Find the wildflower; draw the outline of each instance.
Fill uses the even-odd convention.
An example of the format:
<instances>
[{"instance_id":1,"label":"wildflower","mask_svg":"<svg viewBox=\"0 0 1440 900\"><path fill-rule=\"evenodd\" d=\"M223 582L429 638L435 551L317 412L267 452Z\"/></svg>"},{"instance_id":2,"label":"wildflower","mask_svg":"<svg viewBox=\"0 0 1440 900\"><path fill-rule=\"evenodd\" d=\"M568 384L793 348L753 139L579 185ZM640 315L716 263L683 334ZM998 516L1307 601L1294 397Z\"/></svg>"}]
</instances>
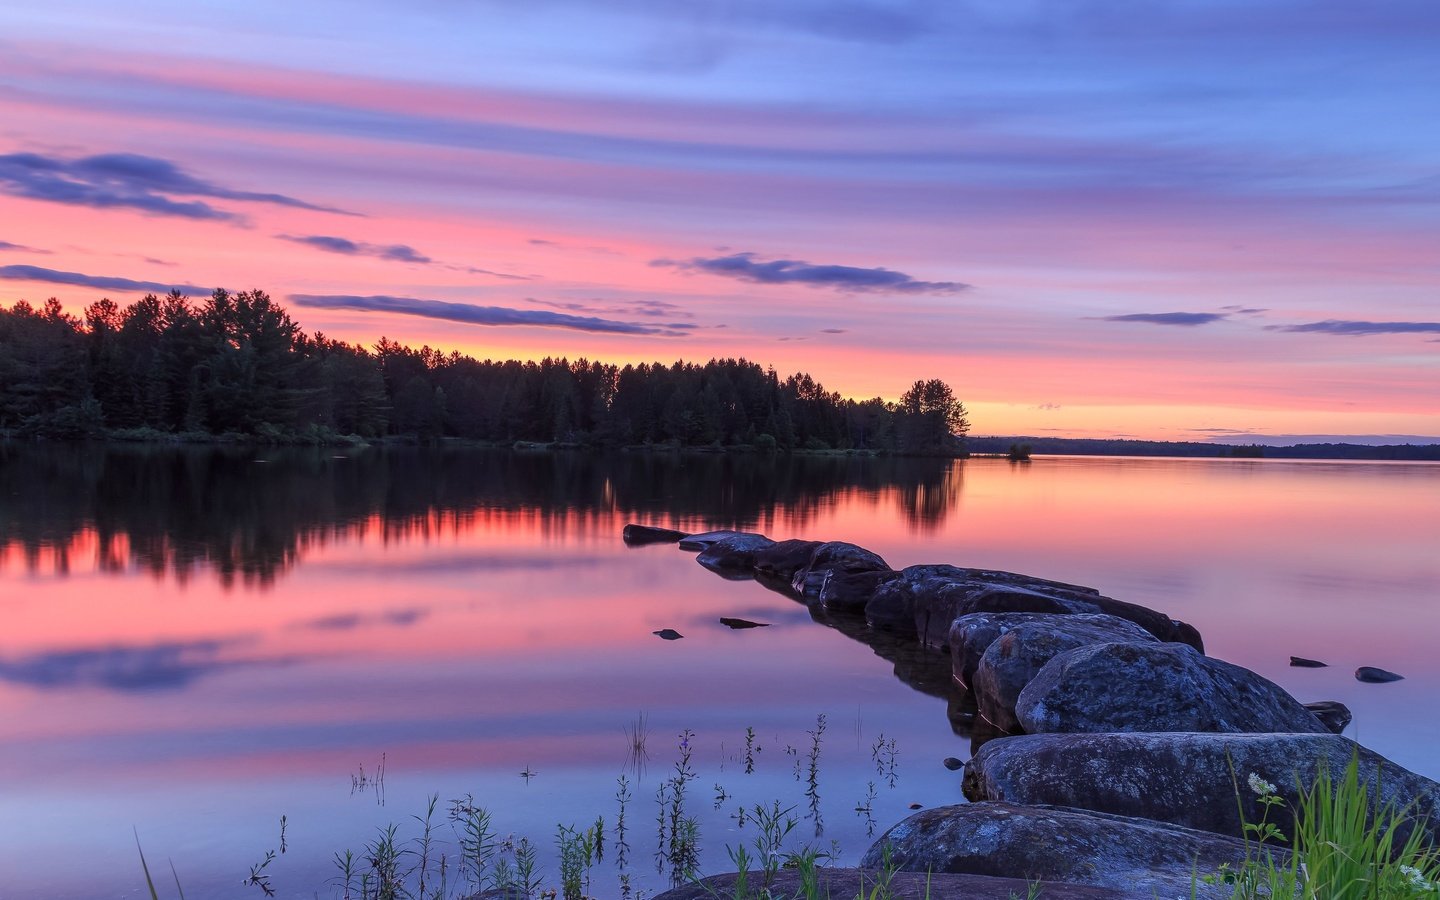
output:
<instances>
[{"instance_id":1,"label":"wildflower","mask_svg":"<svg viewBox=\"0 0 1440 900\"><path fill-rule=\"evenodd\" d=\"M1411 886L1423 891L1429 891L1435 886L1425 878L1423 873L1418 869L1414 867L1406 865L1399 865L1399 871L1407 880Z\"/></svg>"},{"instance_id":2,"label":"wildflower","mask_svg":"<svg viewBox=\"0 0 1440 900\"><path fill-rule=\"evenodd\" d=\"M1276 790L1276 786L1260 777L1258 774L1252 772L1248 778L1248 783L1251 790L1257 795L1261 797L1269 796L1274 794Z\"/></svg>"}]
</instances>

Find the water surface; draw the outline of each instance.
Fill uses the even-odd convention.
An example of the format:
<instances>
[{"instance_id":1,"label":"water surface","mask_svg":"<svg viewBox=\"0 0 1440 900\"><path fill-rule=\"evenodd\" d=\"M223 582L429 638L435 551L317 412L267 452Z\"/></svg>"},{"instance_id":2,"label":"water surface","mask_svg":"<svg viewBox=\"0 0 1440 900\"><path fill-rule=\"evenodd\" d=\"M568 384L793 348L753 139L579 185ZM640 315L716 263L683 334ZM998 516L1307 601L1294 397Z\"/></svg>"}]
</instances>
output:
<instances>
[{"instance_id":1,"label":"water surface","mask_svg":"<svg viewBox=\"0 0 1440 900\"><path fill-rule=\"evenodd\" d=\"M959 802L959 779L938 761L970 753L941 660L868 643L854 623L816 622L802 605L753 583L720 580L670 545L627 549L618 536L628 520L696 530L734 526L782 537L850 540L880 552L893 567L935 561L1007 569L1087 585L1195 623L1211 652L1273 678L1304 700L1342 699L1356 712L1351 735L1411 769L1440 777L1440 725L1430 713L1440 674L1432 638L1440 629L1440 465L1069 457L1032 462L619 455L607 458L465 451L98 448L0 445L0 776L7 785L0 857L9 896L139 896L133 825L153 862L172 859L189 897L262 896L239 882L279 841L279 816L286 815L286 851L267 870L280 897L338 896L332 854L361 848L388 822L410 835L428 796L472 796L491 811L498 829L552 848L557 825L616 824L618 776L629 784L627 872L635 886L656 891L656 789L672 775L684 731L697 777L686 792L706 869L725 868L725 846L751 837L735 818L739 807L779 799L802 820L796 832L852 862L867 847L869 827L897 822L911 805ZM1359 685L1350 674L1357 665L1380 665L1408 676L1396 685ZM619 895L614 849L593 873L596 896ZM625 731L643 717L648 763L634 765ZM806 797L808 761L820 717L817 801ZM871 751L881 739L898 748L893 780ZM1328 670L1289 669L1291 653L1330 661ZM772 627L731 632L720 615L770 622ZM755 733L754 773L743 771L746 728ZM384 760L383 796L353 779L373 776ZM686 635L668 643L650 633L665 627Z\"/></svg>"}]
</instances>

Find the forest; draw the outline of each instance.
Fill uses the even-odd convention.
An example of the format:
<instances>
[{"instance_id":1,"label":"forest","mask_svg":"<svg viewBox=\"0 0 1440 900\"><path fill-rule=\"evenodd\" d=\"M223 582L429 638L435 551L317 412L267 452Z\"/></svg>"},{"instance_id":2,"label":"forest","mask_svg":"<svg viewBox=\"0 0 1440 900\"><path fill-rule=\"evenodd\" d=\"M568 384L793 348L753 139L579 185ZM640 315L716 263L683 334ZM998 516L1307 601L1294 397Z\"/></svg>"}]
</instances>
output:
<instances>
[{"instance_id":1,"label":"forest","mask_svg":"<svg viewBox=\"0 0 1440 900\"><path fill-rule=\"evenodd\" d=\"M740 358L617 366L587 359L483 360L426 346L413 348L382 338L371 348L305 333L284 308L262 291L216 292L197 302L178 293L145 296L124 308L108 298L93 302L80 318L67 313L53 297L38 308L23 300L0 310L0 435L55 439L237 439L305 443L400 438L428 441L451 438L506 444L528 442L603 447L648 445L775 450L858 450L919 455L960 454L969 424L963 404L941 379L916 380L897 402L846 399L802 373L781 378L774 369Z\"/></svg>"}]
</instances>

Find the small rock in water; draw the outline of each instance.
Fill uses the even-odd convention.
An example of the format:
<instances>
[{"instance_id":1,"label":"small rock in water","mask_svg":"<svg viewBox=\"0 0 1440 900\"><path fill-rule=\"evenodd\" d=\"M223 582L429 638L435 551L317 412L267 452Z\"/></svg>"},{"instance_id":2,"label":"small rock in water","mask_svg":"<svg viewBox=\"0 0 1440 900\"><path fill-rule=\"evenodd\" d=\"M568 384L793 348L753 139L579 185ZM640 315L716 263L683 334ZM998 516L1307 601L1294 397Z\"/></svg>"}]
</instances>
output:
<instances>
[{"instance_id":1,"label":"small rock in water","mask_svg":"<svg viewBox=\"0 0 1440 900\"><path fill-rule=\"evenodd\" d=\"M1352 719L1352 713L1346 705L1338 701L1318 701L1304 704L1305 708L1315 715L1330 732L1336 734L1341 734L1350 723Z\"/></svg>"},{"instance_id":2,"label":"small rock in water","mask_svg":"<svg viewBox=\"0 0 1440 900\"><path fill-rule=\"evenodd\" d=\"M1404 676L1382 669L1374 667L1365 666L1358 668L1355 672L1355 678L1361 682L1370 683L1388 683L1403 680Z\"/></svg>"},{"instance_id":3,"label":"small rock in water","mask_svg":"<svg viewBox=\"0 0 1440 900\"><path fill-rule=\"evenodd\" d=\"M964 765L962 761L954 757L948 757L943 760L943 764L948 770L955 771L961 769Z\"/></svg>"},{"instance_id":4,"label":"small rock in water","mask_svg":"<svg viewBox=\"0 0 1440 900\"><path fill-rule=\"evenodd\" d=\"M665 628L651 633L665 640L670 641L677 640L683 638L682 634L675 630L670 628Z\"/></svg>"},{"instance_id":5,"label":"small rock in water","mask_svg":"<svg viewBox=\"0 0 1440 900\"><path fill-rule=\"evenodd\" d=\"M631 523L625 526L622 533L622 539L628 544L671 543L675 543L688 536L688 533L672 529Z\"/></svg>"},{"instance_id":6,"label":"small rock in water","mask_svg":"<svg viewBox=\"0 0 1440 900\"><path fill-rule=\"evenodd\" d=\"M1328 664L1320 661L1291 655L1290 660L1290 667L1317 668L1328 667Z\"/></svg>"},{"instance_id":7,"label":"small rock in water","mask_svg":"<svg viewBox=\"0 0 1440 900\"><path fill-rule=\"evenodd\" d=\"M724 617L720 617L720 623L732 629L747 629L761 627L769 627L769 623L759 623L740 618Z\"/></svg>"},{"instance_id":8,"label":"small rock in water","mask_svg":"<svg viewBox=\"0 0 1440 900\"><path fill-rule=\"evenodd\" d=\"M921 803L915 802L910 803L908 808L914 810L922 809L923 807Z\"/></svg>"}]
</instances>

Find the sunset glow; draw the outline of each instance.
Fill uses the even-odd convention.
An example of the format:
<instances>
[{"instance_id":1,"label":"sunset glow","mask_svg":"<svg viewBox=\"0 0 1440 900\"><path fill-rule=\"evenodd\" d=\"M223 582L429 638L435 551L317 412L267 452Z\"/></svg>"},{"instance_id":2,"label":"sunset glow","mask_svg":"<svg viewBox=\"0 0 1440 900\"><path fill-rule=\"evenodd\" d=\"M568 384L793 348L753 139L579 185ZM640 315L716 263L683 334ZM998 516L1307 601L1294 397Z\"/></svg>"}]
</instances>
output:
<instances>
[{"instance_id":1,"label":"sunset glow","mask_svg":"<svg viewBox=\"0 0 1440 900\"><path fill-rule=\"evenodd\" d=\"M971 409L976 433L1208 440L1233 434L1440 436L1440 209L1434 176L1440 139L1434 46L1440 10L1416 0L1374 8L1334 2L1088 4L1008 3L527 3L257 2L225 8L151 0L119 6L60 0L0 9L0 303L57 297L74 313L103 296L127 303L152 290L267 289L309 330L369 345L381 337L489 357L581 356L619 363L742 355L786 372L803 370L847 396L895 398L917 378L945 378ZM360 298L476 306L520 324L483 324L363 308Z\"/></svg>"}]
</instances>

